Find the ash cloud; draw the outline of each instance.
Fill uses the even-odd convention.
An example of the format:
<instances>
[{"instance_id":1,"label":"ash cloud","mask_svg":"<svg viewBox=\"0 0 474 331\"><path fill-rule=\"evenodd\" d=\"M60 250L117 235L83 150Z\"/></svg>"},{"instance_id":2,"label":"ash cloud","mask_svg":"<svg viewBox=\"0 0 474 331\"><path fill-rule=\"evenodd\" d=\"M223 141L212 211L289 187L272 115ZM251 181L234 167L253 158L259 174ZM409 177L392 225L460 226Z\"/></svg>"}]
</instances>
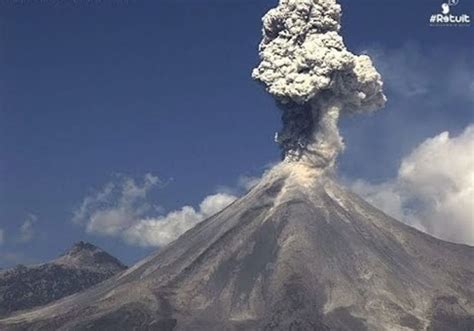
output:
<instances>
[{"instance_id":1,"label":"ash cloud","mask_svg":"<svg viewBox=\"0 0 474 331\"><path fill-rule=\"evenodd\" d=\"M344 144L338 129L337 123L341 113L364 113L373 111L384 106L386 99L382 89L383 84L380 75L374 67L370 58L366 55L355 55L347 50L340 33L341 6L334 0L280 0L279 5L268 12L263 18L263 38L259 47L261 62L253 71L252 77L265 85L267 90L276 100L282 111L283 129L277 134L276 141L280 144L284 160L305 162L313 166L323 168L332 167L339 152L343 150Z\"/></svg>"}]
</instances>

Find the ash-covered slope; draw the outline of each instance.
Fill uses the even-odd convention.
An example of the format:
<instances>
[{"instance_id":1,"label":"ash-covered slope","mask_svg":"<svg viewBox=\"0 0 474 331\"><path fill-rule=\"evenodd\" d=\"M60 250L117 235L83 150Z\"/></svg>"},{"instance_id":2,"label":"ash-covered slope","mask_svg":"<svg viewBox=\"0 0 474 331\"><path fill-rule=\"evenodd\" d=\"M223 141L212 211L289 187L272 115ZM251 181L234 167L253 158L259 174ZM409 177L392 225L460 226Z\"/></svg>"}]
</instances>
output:
<instances>
[{"instance_id":1,"label":"ash-covered slope","mask_svg":"<svg viewBox=\"0 0 474 331\"><path fill-rule=\"evenodd\" d=\"M45 307L0 321L1 330L307 330L470 330L474 325L474 248L442 241L429 236L388 217L313 168L298 163L283 163L269 172L249 193L218 214L199 224L164 249L126 271L92 289L69 297Z\"/></svg>"},{"instance_id":2,"label":"ash-covered slope","mask_svg":"<svg viewBox=\"0 0 474 331\"><path fill-rule=\"evenodd\" d=\"M46 304L90 287L127 268L115 258L99 248L89 243L79 242L58 258L44 264L29 266L18 266L14 268L0 271L0 316L9 314L18 310L28 309Z\"/></svg>"}]
</instances>

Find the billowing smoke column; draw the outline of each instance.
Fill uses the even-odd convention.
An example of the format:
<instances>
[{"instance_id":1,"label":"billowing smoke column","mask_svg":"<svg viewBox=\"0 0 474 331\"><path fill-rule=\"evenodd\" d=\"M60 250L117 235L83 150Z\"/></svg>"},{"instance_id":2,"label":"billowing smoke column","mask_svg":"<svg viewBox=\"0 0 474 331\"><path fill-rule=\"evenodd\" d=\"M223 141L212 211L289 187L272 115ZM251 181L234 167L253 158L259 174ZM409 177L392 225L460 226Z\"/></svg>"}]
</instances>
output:
<instances>
[{"instance_id":1,"label":"billowing smoke column","mask_svg":"<svg viewBox=\"0 0 474 331\"><path fill-rule=\"evenodd\" d=\"M374 67L369 57L365 55L354 55L346 49L342 38L338 33L340 28L341 6L334 0L280 0L279 5L267 13L263 18L263 39L259 46L261 62L252 74L253 78L262 82L277 101L282 111L283 128L275 138L282 148L283 158L287 161L296 161L307 162L312 166L324 168L333 166L337 155L344 147L337 125L341 112L352 113L370 112L384 106L386 99L383 93L381 77Z\"/></svg>"}]
</instances>

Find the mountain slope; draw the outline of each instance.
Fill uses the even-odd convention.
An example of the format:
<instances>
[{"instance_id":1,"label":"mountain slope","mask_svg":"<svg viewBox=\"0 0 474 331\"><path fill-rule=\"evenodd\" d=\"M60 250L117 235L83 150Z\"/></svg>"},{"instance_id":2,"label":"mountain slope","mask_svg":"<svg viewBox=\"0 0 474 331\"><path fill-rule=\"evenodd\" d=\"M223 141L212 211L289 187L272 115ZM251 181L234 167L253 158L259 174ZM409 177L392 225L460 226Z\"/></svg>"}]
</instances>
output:
<instances>
[{"instance_id":1,"label":"mountain slope","mask_svg":"<svg viewBox=\"0 0 474 331\"><path fill-rule=\"evenodd\" d=\"M101 249L89 243L79 242L61 256L54 260L43 264L31 266L18 266L14 268L0 271L0 316L16 311L40 306L90 287L127 268L116 259Z\"/></svg>"},{"instance_id":2,"label":"mountain slope","mask_svg":"<svg viewBox=\"0 0 474 331\"><path fill-rule=\"evenodd\" d=\"M407 226L385 215L316 170L297 164L283 163L272 170L246 195L221 212L196 226L167 247L126 271L92 289L69 297L45 307L0 321L1 330L90 330L308 330L471 330L474 323L474 248L441 241Z\"/></svg>"}]
</instances>

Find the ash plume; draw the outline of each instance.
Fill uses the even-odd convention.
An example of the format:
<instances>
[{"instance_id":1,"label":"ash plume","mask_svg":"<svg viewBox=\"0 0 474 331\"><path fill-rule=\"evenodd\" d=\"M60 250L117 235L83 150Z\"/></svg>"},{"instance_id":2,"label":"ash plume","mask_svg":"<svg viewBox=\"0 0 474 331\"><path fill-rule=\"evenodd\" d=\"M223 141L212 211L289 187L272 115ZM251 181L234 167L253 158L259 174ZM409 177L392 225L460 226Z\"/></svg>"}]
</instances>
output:
<instances>
[{"instance_id":1,"label":"ash plume","mask_svg":"<svg viewBox=\"0 0 474 331\"><path fill-rule=\"evenodd\" d=\"M383 83L380 75L374 67L370 58L366 55L355 55L347 50L339 33L340 28L341 6L334 0L280 0L279 5L268 12L263 18L263 38L259 47L261 62L253 71L252 77L265 85L267 90L276 100L282 111L283 129L276 135L276 141L280 144L284 161L300 161L319 168L332 168L339 152L343 150L344 144L337 125L340 113L362 113L374 111L384 106L386 99L382 89Z\"/></svg>"}]
</instances>

